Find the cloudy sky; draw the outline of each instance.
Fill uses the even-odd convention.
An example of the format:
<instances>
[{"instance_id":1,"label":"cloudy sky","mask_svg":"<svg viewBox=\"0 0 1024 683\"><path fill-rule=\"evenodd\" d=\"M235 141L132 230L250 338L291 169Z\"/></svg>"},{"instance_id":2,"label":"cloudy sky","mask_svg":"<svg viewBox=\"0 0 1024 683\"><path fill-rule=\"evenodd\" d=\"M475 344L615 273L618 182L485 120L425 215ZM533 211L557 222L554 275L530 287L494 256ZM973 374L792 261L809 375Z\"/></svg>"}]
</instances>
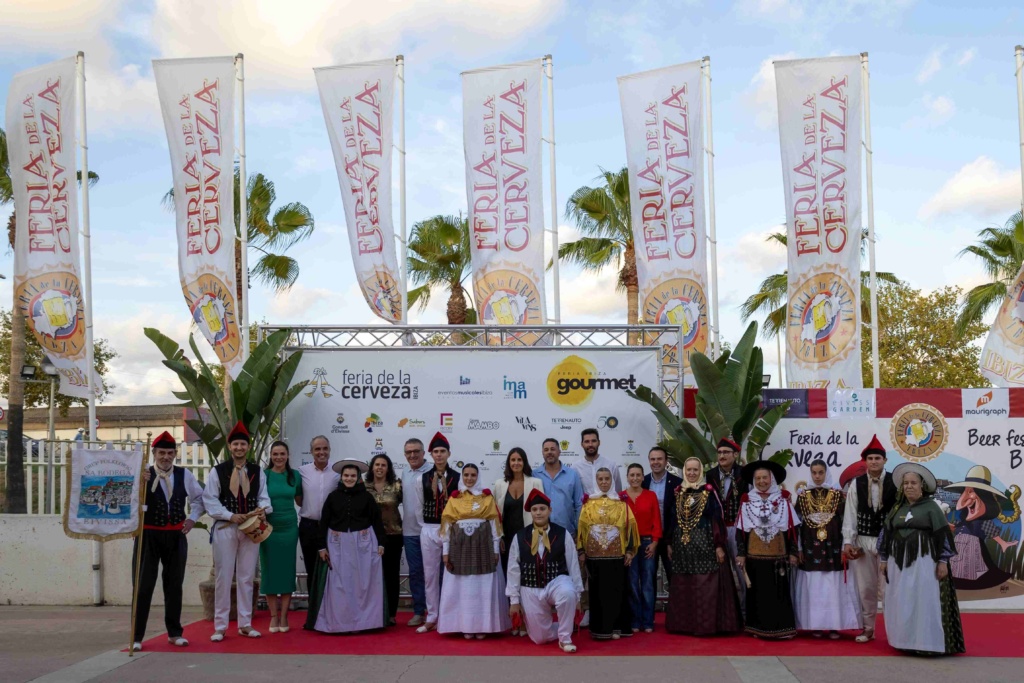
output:
<instances>
[{"instance_id":1,"label":"cloudy sky","mask_svg":"<svg viewBox=\"0 0 1024 683\"><path fill-rule=\"evenodd\" d=\"M763 0L656 2L533 0L220 1L7 0L0 22L0 87L19 71L84 49L87 58L90 166L102 179L91 193L96 335L109 339L120 355L110 375L117 388L109 403L170 402L173 383L141 328L154 325L184 343L189 323L179 286L173 216L159 202L172 183L150 60L245 53L248 168L275 181L279 200L304 202L316 217L315 235L292 251L302 268L298 284L284 296L256 286L252 291L250 319L280 323L357 324L375 323L354 281L337 181L311 67L405 55L409 221L465 211L460 71L554 54L559 216L572 190L592 182L600 167L618 169L626 162L616 76L711 56L723 338L735 339L743 328L737 308L766 274L785 268L785 253L764 244L764 237L785 221L772 59L870 52L878 266L926 290L948 285L972 286L983 280L978 266L956 255L985 226L1002 224L1020 203L1020 179L1013 47L1024 40L1024 9L1019 2L915 2L911 0ZM625 296L614 291L614 272L595 276L562 269L562 321L572 323L625 323ZM11 255L0 254L0 301L11 301ZM443 295L427 311L412 313L412 322L443 323ZM765 344L766 363L775 363L774 344ZM559 232L570 240L574 232L566 224Z\"/></svg>"}]
</instances>

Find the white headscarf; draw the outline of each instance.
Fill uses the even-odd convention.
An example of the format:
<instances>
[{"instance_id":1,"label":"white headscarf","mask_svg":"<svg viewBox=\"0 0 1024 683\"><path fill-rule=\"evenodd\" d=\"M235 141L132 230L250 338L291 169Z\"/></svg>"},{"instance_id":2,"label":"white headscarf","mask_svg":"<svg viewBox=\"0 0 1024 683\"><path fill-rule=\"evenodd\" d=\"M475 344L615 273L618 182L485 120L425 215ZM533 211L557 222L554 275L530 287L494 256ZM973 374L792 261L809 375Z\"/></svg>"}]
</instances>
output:
<instances>
[{"instance_id":1,"label":"white headscarf","mask_svg":"<svg viewBox=\"0 0 1024 683\"><path fill-rule=\"evenodd\" d=\"M604 467L599 467L594 473L595 492L589 495L587 499L594 499L604 497L618 499L618 492L614 491L614 477L612 481L607 492L601 491L597 481L597 474L602 470L611 473L610 468Z\"/></svg>"},{"instance_id":2,"label":"white headscarf","mask_svg":"<svg viewBox=\"0 0 1024 683\"><path fill-rule=\"evenodd\" d=\"M479 468L474 465L473 467L477 472L477 480L475 484L472 488L466 486L464 478L460 476L458 488L459 492L467 492L473 495L482 495L483 488L479 474ZM466 466L462 469L465 470Z\"/></svg>"},{"instance_id":3,"label":"white headscarf","mask_svg":"<svg viewBox=\"0 0 1024 683\"><path fill-rule=\"evenodd\" d=\"M681 490L698 489L703 489L706 484L706 477L702 461L695 457L691 457L684 461L683 473ZM696 462L700 465L700 475L697 482L691 483L686 479L685 470L686 463L692 460Z\"/></svg>"},{"instance_id":4,"label":"white headscarf","mask_svg":"<svg viewBox=\"0 0 1024 683\"><path fill-rule=\"evenodd\" d=\"M745 532L754 532L763 542L767 543L780 533L784 533L802 522L789 500L784 495L770 470L771 483L766 497L762 497L761 492L754 488L744 495L746 499L740 507L736 528Z\"/></svg>"},{"instance_id":5,"label":"white headscarf","mask_svg":"<svg viewBox=\"0 0 1024 683\"><path fill-rule=\"evenodd\" d=\"M819 488L839 490L839 486L834 480L832 471L826 464L826 476L824 481L820 486L814 483L813 477L806 487L812 489Z\"/></svg>"}]
</instances>

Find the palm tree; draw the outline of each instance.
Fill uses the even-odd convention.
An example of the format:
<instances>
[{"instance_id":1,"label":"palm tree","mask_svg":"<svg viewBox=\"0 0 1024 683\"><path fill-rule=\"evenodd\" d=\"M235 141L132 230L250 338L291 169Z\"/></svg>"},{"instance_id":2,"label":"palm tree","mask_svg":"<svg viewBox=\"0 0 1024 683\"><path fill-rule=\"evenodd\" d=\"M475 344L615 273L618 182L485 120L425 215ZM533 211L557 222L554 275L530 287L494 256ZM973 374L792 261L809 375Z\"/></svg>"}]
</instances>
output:
<instances>
[{"instance_id":1,"label":"palm tree","mask_svg":"<svg viewBox=\"0 0 1024 683\"><path fill-rule=\"evenodd\" d=\"M758 314L766 315L761 334L767 339L784 334L786 326L786 308L788 300L788 271L767 276L759 286L758 291L747 298L741 306L740 312L744 321ZM870 323L871 319L870 302L870 271L862 271L860 299L861 303L861 321ZM766 237L766 242L775 242L785 247L788 243L787 232L776 232ZM880 282L898 283L898 278L892 273L876 271L876 276ZM868 233L865 229L861 236L861 251L863 252Z\"/></svg>"},{"instance_id":2,"label":"palm tree","mask_svg":"<svg viewBox=\"0 0 1024 683\"><path fill-rule=\"evenodd\" d=\"M978 243L965 248L958 255L972 254L981 260L984 270L991 281L977 286L965 293L956 322L956 331L961 335L972 324L980 321L991 308L1002 303L1024 262L1024 223L1021 212L1017 212L1008 219L1002 228L991 227L980 230Z\"/></svg>"},{"instance_id":3,"label":"palm tree","mask_svg":"<svg viewBox=\"0 0 1024 683\"><path fill-rule=\"evenodd\" d=\"M449 325L475 324L477 320L476 310L469 304L469 294L463 284L470 271L471 261L468 220L462 216L449 216L437 215L413 225L409 246L410 255L407 261L408 274L412 282L418 286L408 292L408 305L410 309L418 304L422 311L429 303L432 289L436 287L448 290L447 319Z\"/></svg>"},{"instance_id":4,"label":"palm tree","mask_svg":"<svg viewBox=\"0 0 1024 683\"><path fill-rule=\"evenodd\" d=\"M288 203L272 211L276 196L275 185L260 172L249 176L247 183L247 247L258 254L257 262L249 265L249 276L279 292L288 290L297 280L300 269L297 261L284 253L292 246L310 236L315 228L314 218L306 206L297 202ZM237 233L240 218L240 170L236 167L234 171L234 221ZM241 244L236 240L235 245L237 293L241 301L243 280L241 276ZM163 204L171 211L174 207L174 193L172 188L163 198Z\"/></svg>"},{"instance_id":5,"label":"palm tree","mask_svg":"<svg viewBox=\"0 0 1024 683\"><path fill-rule=\"evenodd\" d=\"M559 245L558 258L580 266L587 271L598 272L613 263L619 268L618 289L627 292L627 324L633 325L639 323L639 289L631 217L628 166L617 172L602 170L596 180L603 180L603 186L597 187L584 186L577 189L567 202L566 216L584 236L575 241Z\"/></svg>"},{"instance_id":6,"label":"palm tree","mask_svg":"<svg viewBox=\"0 0 1024 683\"><path fill-rule=\"evenodd\" d=\"M8 421L7 463L6 474L7 482L6 513L23 514L27 512L24 470L23 422L24 414L24 384L20 374L26 352L26 317L15 299L11 313L12 330L7 423ZM0 129L0 206L13 202L13 184L10 172L10 161L5 130ZM7 227L9 250L14 251L16 234L16 212L12 210ZM94 185L99 179L96 173L88 172L89 186ZM77 178L80 185L82 179L81 171L77 171Z\"/></svg>"}]
</instances>

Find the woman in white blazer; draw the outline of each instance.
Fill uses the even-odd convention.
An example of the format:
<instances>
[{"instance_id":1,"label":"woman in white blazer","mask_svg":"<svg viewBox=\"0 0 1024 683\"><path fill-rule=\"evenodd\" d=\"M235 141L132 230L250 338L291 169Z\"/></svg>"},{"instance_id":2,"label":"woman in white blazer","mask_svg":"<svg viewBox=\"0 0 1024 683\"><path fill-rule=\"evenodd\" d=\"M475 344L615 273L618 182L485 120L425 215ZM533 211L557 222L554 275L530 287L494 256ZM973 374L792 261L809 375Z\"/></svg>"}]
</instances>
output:
<instances>
[{"instance_id":1,"label":"woman in white blazer","mask_svg":"<svg viewBox=\"0 0 1024 683\"><path fill-rule=\"evenodd\" d=\"M543 484L539 479L532 476L532 470L524 450L519 447L513 447L507 457L504 469L504 477L495 482L493 488L494 499L502 520L503 541L501 547L501 556L502 566L507 578L507 569L509 549L517 532L532 523L532 515L524 509L524 503L532 490L537 489L543 492Z\"/></svg>"}]
</instances>

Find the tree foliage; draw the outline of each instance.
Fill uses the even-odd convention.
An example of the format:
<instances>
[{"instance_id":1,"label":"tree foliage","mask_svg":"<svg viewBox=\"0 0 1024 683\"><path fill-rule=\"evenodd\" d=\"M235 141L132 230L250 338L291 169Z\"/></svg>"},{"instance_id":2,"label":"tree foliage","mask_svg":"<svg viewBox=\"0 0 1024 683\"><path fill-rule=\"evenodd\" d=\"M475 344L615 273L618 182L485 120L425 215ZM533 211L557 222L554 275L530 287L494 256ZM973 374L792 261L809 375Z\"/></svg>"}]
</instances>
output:
<instances>
[{"instance_id":1,"label":"tree foliage","mask_svg":"<svg viewBox=\"0 0 1024 683\"><path fill-rule=\"evenodd\" d=\"M0 390L5 398L10 394L12 328L12 315L10 309L0 309ZM105 377L109 369L109 362L118 355L107 339L94 340L95 370L103 379L103 391L99 398L101 400L110 394L113 386ZM26 350L22 365L34 365L37 369L36 380L49 380L40 369L46 361L44 351L26 324L24 333ZM24 390L24 407L45 407L49 405L49 381L44 383L26 382ZM57 392L55 396L55 404L62 415L66 416L71 405L88 405L88 400L66 396Z\"/></svg>"},{"instance_id":2,"label":"tree foliage","mask_svg":"<svg viewBox=\"0 0 1024 683\"><path fill-rule=\"evenodd\" d=\"M1008 219L1003 227L989 227L979 231L978 242L963 249L958 256L972 255L980 261L989 281L974 287L962 296L959 314L956 320L956 332L965 335L972 324L980 322L989 311L1003 302L1024 261L1024 222L1021 212L1017 212Z\"/></svg>"},{"instance_id":3,"label":"tree foliage","mask_svg":"<svg viewBox=\"0 0 1024 683\"><path fill-rule=\"evenodd\" d=\"M895 283L882 283L878 291L880 379L884 388L934 388L987 387L990 383L979 373L980 346L977 342L987 331L987 325L977 320L967 324L962 334L955 325L963 293L958 287L945 287L926 294L903 281ZM865 387L872 387L871 346L870 329L864 329L862 336L862 369Z\"/></svg>"},{"instance_id":4,"label":"tree foliage","mask_svg":"<svg viewBox=\"0 0 1024 683\"><path fill-rule=\"evenodd\" d=\"M409 278L416 287L408 291L408 309L418 305L422 311L428 306L432 290L436 288L448 291L447 312L447 322L451 325L475 324L477 320L476 310L470 305L469 293L463 284L471 270L471 256L468 220L461 216L449 216L437 215L415 224L412 229L407 260Z\"/></svg>"}]
</instances>

